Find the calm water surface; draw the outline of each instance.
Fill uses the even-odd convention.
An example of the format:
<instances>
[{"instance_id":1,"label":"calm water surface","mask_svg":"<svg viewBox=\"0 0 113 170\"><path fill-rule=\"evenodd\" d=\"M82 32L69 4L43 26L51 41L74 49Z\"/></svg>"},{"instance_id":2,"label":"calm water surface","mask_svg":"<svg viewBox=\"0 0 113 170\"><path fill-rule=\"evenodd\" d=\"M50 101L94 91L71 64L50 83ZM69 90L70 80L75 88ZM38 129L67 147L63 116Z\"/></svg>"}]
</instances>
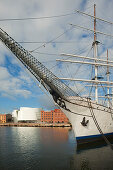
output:
<instances>
[{"instance_id":1,"label":"calm water surface","mask_svg":"<svg viewBox=\"0 0 113 170\"><path fill-rule=\"evenodd\" d=\"M0 170L56 170L109 170L113 170L113 152L109 149L110 148L105 146L100 148L87 149L85 150L77 151L76 142L75 140L73 131L68 128L49 128L27 127L0 127Z\"/></svg>"}]
</instances>

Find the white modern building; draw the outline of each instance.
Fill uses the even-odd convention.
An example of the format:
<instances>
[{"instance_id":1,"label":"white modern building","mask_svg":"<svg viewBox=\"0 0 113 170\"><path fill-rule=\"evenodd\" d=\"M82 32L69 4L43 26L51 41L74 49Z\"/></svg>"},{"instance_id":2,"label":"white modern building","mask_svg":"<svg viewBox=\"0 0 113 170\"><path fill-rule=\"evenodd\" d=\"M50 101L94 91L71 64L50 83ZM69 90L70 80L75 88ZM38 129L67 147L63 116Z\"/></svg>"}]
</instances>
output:
<instances>
[{"instance_id":1,"label":"white modern building","mask_svg":"<svg viewBox=\"0 0 113 170\"><path fill-rule=\"evenodd\" d=\"M15 124L16 123L18 122L18 110L14 110L12 113L12 117Z\"/></svg>"},{"instance_id":2,"label":"white modern building","mask_svg":"<svg viewBox=\"0 0 113 170\"><path fill-rule=\"evenodd\" d=\"M35 108L25 107L21 107L20 110L16 111L18 110L14 110L12 113L13 118L15 123L18 122L36 122L40 120L41 118L41 110L43 109L39 108ZM17 118L17 122L16 120Z\"/></svg>"}]
</instances>

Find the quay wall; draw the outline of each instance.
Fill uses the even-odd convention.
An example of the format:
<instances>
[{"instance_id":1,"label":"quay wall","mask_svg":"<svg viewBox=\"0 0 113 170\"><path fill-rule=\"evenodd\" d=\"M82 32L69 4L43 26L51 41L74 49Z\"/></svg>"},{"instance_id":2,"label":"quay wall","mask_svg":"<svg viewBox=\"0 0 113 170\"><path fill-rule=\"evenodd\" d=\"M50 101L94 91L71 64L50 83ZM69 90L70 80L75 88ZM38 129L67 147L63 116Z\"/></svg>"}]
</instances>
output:
<instances>
[{"instance_id":1,"label":"quay wall","mask_svg":"<svg viewBox=\"0 0 113 170\"><path fill-rule=\"evenodd\" d=\"M9 126L14 127L71 127L71 124L67 123L0 123L0 127L6 126L11 127Z\"/></svg>"}]
</instances>

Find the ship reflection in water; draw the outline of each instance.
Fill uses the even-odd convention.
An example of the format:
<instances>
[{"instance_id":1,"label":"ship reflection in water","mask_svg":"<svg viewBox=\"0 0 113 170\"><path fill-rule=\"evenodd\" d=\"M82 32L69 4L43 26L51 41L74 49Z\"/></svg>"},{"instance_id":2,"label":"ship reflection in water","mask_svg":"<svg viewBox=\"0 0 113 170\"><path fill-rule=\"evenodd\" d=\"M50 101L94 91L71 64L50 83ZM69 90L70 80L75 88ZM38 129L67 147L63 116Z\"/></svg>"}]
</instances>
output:
<instances>
[{"instance_id":1,"label":"ship reflection in water","mask_svg":"<svg viewBox=\"0 0 113 170\"><path fill-rule=\"evenodd\" d=\"M109 147L105 146L99 148L87 149L86 148L81 150L77 151L76 143L73 131L69 128L48 128L26 127L0 127L0 169L3 170L10 170L14 169L19 170L25 169L42 170L80 170L78 169L87 170L100 170L107 169L112 170L113 168L113 152Z\"/></svg>"}]
</instances>

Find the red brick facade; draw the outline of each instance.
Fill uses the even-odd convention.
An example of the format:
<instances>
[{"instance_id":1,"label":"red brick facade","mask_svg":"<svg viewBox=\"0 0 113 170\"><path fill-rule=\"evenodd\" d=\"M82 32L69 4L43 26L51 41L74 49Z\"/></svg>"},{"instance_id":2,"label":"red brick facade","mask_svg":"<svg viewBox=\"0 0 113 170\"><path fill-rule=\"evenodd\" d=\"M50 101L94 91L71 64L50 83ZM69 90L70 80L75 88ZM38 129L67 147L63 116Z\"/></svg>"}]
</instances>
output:
<instances>
[{"instance_id":1,"label":"red brick facade","mask_svg":"<svg viewBox=\"0 0 113 170\"><path fill-rule=\"evenodd\" d=\"M0 114L0 123L12 122L10 121L12 121L12 115L10 114Z\"/></svg>"},{"instance_id":2,"label":"red brick facade","mask_svg":"<svg viewBox=\"0 0 113 170\"><path fill-rule=\"evenodd\" d=\"M6 123L6 114L0 114L0 123Z\"/></svg>"},{"instance_id":3,"label":"red brick facade","mask_svg":"<svg viewBox=\"0 0 113 170\"><path fill-rule=\"evenodd\" d=\"M41 111L41 122L56 123L68 123L69 121L65 114L59 109L54 109L56 110L48 111Z\"/></svg>"}]
</instances>

